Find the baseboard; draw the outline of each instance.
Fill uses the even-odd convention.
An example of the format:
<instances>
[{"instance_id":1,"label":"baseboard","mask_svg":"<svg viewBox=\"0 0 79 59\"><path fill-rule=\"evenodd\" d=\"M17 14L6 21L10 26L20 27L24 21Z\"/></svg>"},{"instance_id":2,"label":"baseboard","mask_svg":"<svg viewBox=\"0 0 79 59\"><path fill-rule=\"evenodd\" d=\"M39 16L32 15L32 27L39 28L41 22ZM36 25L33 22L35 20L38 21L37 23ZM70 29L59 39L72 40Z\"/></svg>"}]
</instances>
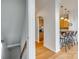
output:
<instances>
[{"instance_id":1,"label":"baseboard","mask_svg":"<svg viewBox=\"0 0 79 59\"><path fill-rule=\"evenodd\" d=\"M50 51L51 49L51 51L56 53L60 51L60 49L56 50L57 49L53 49L48 46L44 45L44 47L48 48Z\"/></svg>"},{"instance_id":2,"label":"baseboard","mask_svg":"<svg viewBox=\"0 0 79 59\"><path fill-rule=\"evenodd\" d=\"M17 47L20 46L20 43L16 43L18 44L7 45L7 48Z\"/></svg>"},{"instance_id":3,"label":"baseboard","mask_svg":"<svg viewBox=\"0 0 79 59\"><path fill-rule=\"evenodd\" d=\"M57 53L61 50L59 49L55 51Z\"/></svg>"}]
</instances>

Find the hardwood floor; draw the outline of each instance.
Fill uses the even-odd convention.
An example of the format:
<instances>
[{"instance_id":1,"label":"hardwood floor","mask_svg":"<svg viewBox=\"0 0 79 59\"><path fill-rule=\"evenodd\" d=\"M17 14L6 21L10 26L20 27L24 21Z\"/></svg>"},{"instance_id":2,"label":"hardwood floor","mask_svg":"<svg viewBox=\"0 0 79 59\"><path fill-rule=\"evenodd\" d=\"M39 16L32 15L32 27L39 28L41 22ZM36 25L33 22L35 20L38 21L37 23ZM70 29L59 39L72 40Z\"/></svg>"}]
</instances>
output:
<instances>
[{"instance_id":1,"label":"hardwood floor","mask_svg":"<svg viewBox=\"0 0 79 59\"><path fill-rule=\"evenodd\" d=\"M64 47L62 50L61 48L61 51L57 53L53 52L48 49L44 47L43 48L43 43L41 42L42 43L37 44L39 43L36 43L36 59L79 59L77 58L78 56L78 46L76 45L72 47L71 48L71 49L66 52L65 51Z\"/></svg>"},{"instance_id":2,"label":"hardwood floor","mask_svg":"<svg viewBox=\"0 0 79 59\"><path fill-rule=\"evenodd\" d=\"M43 48L43 43L41 42L42 43L37 44L39 43L36 43L36 59L47 59L53 55L55 54L55 53L44 47Z\"/></svg>"},{"instance_id":3,"label":"hardwood floor","mask_svg":"<svg viewBox=\"0 0 79 59\"><path fill-rule=\"evenodd\" d=\"M57 53L54 55L53 55L49 58L47 59L78 59L78 46L77 45L72 47L71 48L71 49L66 52L65 51L64 47L62 50L61 48L61 51Z\"/></svg>"}]
</instances>

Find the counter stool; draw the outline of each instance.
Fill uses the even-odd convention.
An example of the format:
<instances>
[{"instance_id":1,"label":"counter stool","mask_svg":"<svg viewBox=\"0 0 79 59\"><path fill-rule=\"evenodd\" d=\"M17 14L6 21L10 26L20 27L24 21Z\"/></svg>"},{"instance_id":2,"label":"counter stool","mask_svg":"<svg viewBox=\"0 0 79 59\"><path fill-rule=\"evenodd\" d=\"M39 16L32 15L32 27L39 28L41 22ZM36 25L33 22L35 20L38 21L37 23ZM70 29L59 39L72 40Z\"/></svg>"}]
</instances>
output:
<instances>
[{"instance_id":1,"label":"counter stool","mask_svg":"<svg viewBox=\"0 0 79 59\"><path fill-rule=\"evenodd\" d=\"M60 48L66 47L65 48L66 53L67 52L68 42L66 34L66 32L62 32L64 33L61 33L60 38L60 43L61 47Z\"/></svg>"}]
</instances>

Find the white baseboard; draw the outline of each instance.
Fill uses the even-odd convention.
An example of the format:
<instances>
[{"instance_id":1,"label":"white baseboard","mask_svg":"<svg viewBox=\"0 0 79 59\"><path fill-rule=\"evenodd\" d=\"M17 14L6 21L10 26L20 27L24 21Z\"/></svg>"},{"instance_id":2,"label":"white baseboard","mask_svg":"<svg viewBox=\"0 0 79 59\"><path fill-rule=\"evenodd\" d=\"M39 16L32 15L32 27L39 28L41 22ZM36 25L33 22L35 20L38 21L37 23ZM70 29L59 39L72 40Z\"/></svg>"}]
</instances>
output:
<instances>
[{"instance_id":1,"label":"white baseboard","mask_svg":"<svg viewBox=\"0 0 79 59\"><path fill-rule=\"evenodd\" d=\"M51 49L51 51L56 53L60 51L60 49L56 50L51 48L48 46L44 45L44 47L48 48L50 51Z\"/></svg>"},{"instance_id":2,"label":"white baseboard","mask_svg":"<svg viewBox=\"0 0 79 59\"><path fill-rule=\"evenodd\" d=\"M55 51L57 53L61 50L59 49Z\"/></svg>"}]
</instances>

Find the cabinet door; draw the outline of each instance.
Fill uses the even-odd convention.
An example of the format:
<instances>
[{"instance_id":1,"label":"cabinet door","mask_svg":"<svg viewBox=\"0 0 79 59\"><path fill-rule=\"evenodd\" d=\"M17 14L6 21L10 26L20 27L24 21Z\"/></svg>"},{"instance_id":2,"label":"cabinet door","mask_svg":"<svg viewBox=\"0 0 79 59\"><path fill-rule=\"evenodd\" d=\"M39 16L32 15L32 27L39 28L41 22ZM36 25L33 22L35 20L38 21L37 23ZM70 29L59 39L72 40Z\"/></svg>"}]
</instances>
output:
<instances>
[{"instance_id":1,"label":"cabinet door","mask_svg":"<svg viewBox=\"0 0 79 59\"><path fill-rule=\"evenodd\" d=\"M43 41L44 39L44 32L39 32L39 41Z\"/></svg>"}]
</instances>

